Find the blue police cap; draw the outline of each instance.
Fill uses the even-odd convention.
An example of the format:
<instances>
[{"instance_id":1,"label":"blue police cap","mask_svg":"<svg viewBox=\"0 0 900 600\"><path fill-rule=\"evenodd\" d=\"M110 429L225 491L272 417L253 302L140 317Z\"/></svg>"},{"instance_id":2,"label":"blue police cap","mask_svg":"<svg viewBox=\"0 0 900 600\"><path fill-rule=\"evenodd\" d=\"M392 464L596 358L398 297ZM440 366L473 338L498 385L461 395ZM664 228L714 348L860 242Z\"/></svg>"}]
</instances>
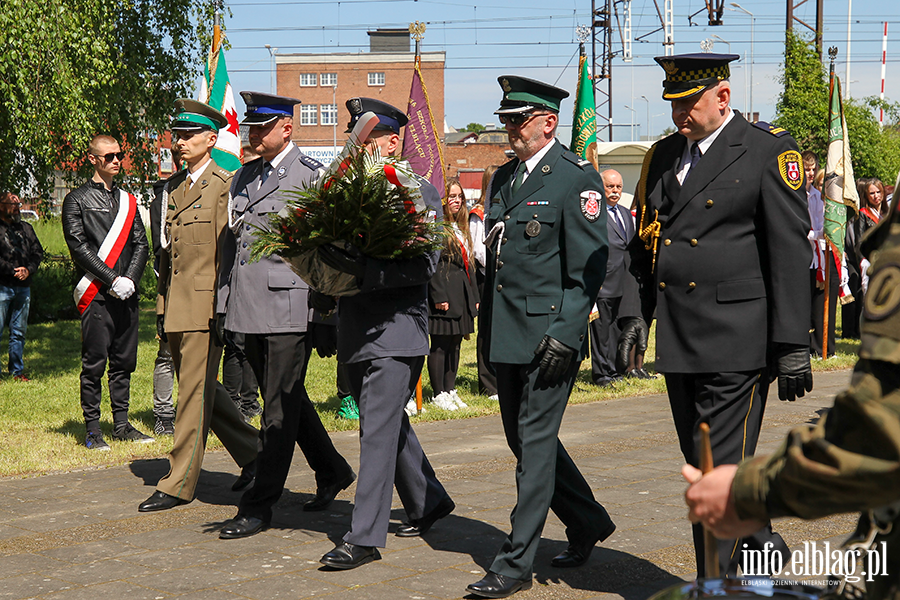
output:
<instances>
[{"instance_id":1,"label":"blue police cap","mask_svg":"<svg viewBox=\"0 0 900 600\"><path fill-rule=\"evenodd\" d=\"M408 123L408 118L403 112L391 105L379 100L360 97L362 98L352 98L346 101L346 106L350 114L350 121L347 129L345 133L350 133L362 114L368 112L372 112L379 118L379 124L375 126L374 130L389 130L399 135L400 129Z\"/></svg>"},{"instance_id":2,"label":"blue police cap","mask_svg":"<svg viewBox=\"0 0 900 600\"><path fill-rule=\"evenodd\" d=\"M276 119L286 116L293 117L294 106L302 102L298 99L265 93L245 91L241 91L240 94L246 105L245 119L240 124L253 125L264 125Z\"/></svg>"}]
</instances>

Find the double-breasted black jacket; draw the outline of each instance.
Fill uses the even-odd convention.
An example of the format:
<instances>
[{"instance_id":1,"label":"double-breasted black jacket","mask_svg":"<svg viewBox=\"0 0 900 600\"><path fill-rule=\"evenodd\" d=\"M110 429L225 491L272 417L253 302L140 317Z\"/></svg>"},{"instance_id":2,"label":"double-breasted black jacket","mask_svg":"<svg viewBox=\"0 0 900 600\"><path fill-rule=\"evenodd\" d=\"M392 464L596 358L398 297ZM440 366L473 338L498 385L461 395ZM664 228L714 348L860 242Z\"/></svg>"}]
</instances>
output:
<instances>
[{"instance_id":1,"label":"double-breasted black jacket","mask_svg":"<svg viewBox=\"0 0 900 600\"><path fill-rule=\"evenodd\" d=\"M810 314L809 266L812 254L806 236L810 227L802 165L795 141L783 131L765 124L751 125L736 113L681 185L676 178L687 139L676 133L656 143L646 157L636 195L638 234L631 243L632 269L641 286L642 311L648 322L655 308L657 321L656 368L659 372L692 373L752 371L767 365L767 353L776 343L807 345Z\"/></svg>"}]
</instances>

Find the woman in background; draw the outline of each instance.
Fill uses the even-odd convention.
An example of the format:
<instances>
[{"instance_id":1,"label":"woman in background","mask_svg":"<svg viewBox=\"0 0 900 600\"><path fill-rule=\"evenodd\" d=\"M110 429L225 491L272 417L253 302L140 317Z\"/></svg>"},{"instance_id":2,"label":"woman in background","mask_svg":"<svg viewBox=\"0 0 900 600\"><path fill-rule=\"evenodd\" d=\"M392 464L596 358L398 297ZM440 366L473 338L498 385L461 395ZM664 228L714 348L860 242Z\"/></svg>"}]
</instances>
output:
<instances>
[{"instance_id":1,"label":"woman in background","mask_svg":"<svg viewBox=\"0 0 900 600\"><path fill-rule=\"evenodd\" d=\"M433 401L436 406L450 411L466 407L456 391L455 381L459 365L460 347L463 338L474 332L474 318L477 313L478 297L474 282L474 249L469 231L468 210L459 179L451 178L447 180L444 204L444 219L447 233L437 268L429 284L429 329L431 340L430 351L427 362L429 375L434 395Z\"/></svg>"}]
</instances>

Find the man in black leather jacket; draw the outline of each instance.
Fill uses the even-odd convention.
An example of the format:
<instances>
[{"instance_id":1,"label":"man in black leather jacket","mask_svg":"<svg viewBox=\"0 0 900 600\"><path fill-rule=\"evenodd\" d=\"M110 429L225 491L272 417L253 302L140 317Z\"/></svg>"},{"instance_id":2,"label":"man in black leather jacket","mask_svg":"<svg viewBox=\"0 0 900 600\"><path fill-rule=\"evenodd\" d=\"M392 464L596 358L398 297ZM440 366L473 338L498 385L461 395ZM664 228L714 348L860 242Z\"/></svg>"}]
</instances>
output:
<instances>
[{"instance_id":1,"label":"man in black leather jacket","mask_svg":"<svg viewBox=\"0 0 900 600\"><path fill-rule=\"evenodd\" d=\"M148 244L134 196L120 190L112 180L120 171L124 154L116 140L106 135L98 135L89 143L88 158L95 170L92 179L65 197L62 212L63 232L79 277L74 296L82 321L82 365L80 395L87 431L85 444L89 449L110 450L100 431L101 378L109 360L108 382L114 424L113 439L143 443L154 441L133 427L128 420L130 377L136 366L138 333L138 296L133 293L147 263Z\"/></svg>"}]
</instances>

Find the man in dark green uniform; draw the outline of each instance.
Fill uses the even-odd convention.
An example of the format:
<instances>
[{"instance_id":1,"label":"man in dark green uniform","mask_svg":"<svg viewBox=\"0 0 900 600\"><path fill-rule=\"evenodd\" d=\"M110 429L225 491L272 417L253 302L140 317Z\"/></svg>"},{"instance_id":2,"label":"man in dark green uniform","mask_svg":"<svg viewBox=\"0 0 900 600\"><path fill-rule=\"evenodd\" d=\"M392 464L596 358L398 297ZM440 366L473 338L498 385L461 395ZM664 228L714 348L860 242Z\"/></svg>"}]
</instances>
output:
<instances>
[{"instance_id":1,"label":"man in dark green uniform","mask_svg":"<svg viewBox=\"0 0 900 600\"><path fill-rule=\"evenodd\" d=\"M748 459L739 465L723 465L704 475L687 464L681 472L692 485L686 493L690 519L708 526L717 537L739 537L755 532L773 517L790 516L812 519L843 512L872 510L860 521L878 525L884 533L874 538L875 546L885 542L886 565L874 576L865 575L867 596L873 599L900 598L900 424L900 240L900 210L895 201L889 218L884 218L862 242L862 254L872 262L869 287L863 303L860 358L854 370L850 388L836 397L834 405L816 424L795 427L775 454Z\"/></svg>"},{"instance_id":2,"label":"man in dark green uniform","mask_svg":"<svg viewBox=\"0 0 900 600\"><path fill-rule=\"evenodd\" d=\"M664 373L671 408L685 461L698 466L699 423L710 425L714 464L734 464L755 453L770 380L777 377L780 399L793 400L813 388L808 349L809 297L808 274L811 252L806 236L810 227L801 158L794 140L784 131L759 122L753 126L730 108L729 64L738 55L694 54L656 58L666 73L663 98L671 102L675 133L655 143L646 156L636 195L638 234L632 241L632 269L640 284L643 315L648 324L655 310L657 319L656 370ZM790 558L784 541L769 528L746 539L719 542L720 573L735 575L739 548L761 549L768 542L786 559ZM693 528L699 576L704 577L702 529Z\"/></svg>"},{"instance_id":3,"label":"man in dark green uniform","mask_svg":"<svg viewBox=\"0 0 900 600\"><path fill-rule=\"evenodd\" d=\"M591 164L563 148L555 138L560 103L569 93L553 86L521 77L505 76L498 78L504 93L498 112L517 158L497 169L489 190L486 282L481 315L485 354L496 369L500 409L507 441L517 460L517 504L511 515L512 530L483 580L468 586L467 591L483 597L500 598L531 588L533 562L549 507L567 527L568 549L551 562L557 568L582 566L596 543L610 536L616 528L605 509L594 499L591 489L557 438L559 427L581 360L586 356L588 315L605 276L608 250L603 181Z\"/></svg>"}]
</instances>

